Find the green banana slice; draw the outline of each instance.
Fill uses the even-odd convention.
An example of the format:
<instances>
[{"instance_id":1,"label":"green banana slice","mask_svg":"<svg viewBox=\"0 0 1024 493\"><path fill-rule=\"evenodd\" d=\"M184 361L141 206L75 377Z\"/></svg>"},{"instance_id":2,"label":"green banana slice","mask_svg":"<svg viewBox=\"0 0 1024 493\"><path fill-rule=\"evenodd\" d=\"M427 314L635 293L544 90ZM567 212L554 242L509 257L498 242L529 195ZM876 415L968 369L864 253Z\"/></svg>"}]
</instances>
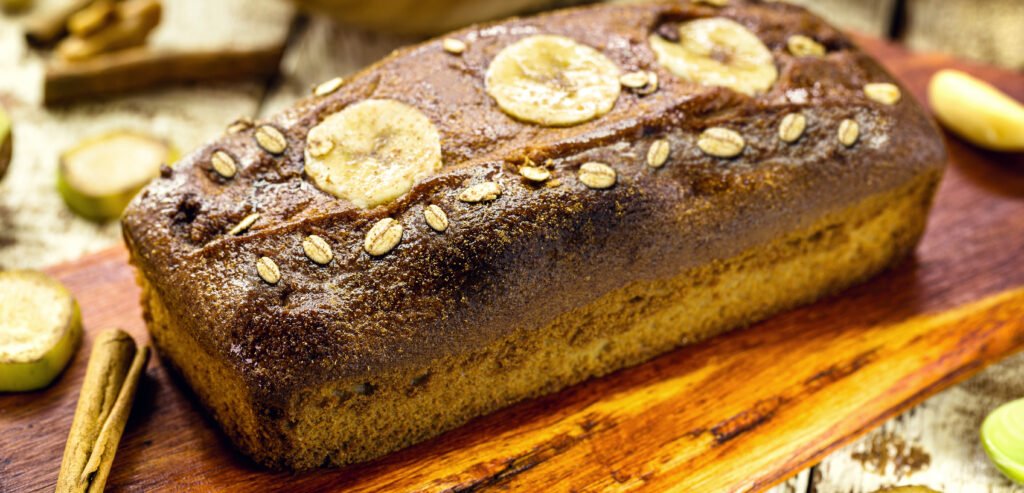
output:
<instances>
[{"instance_id":1,"label":"green banana slice","mask_svg":"<svg viewBox=\"0 0 1024 493\"><path fill-rule=\"evenodd\" d=\"M1000 471L1010 479L1024 485L1024 399L1019 399L1003 405L999 407L988 416L982 424L981 433L982 442L987 454Z\"/></svg>"},{"instance_id":2,"label":"green banana slice","mask_svg":"<svg viewBox=\"0 0 1024 493\"><path fill-rule=\"evenodd\" d=\"M176 157L174 150L164 141L142 133L126 131L117 131L86 140L62 154L58 169L58 190L71 210L84 218L99 222L118 218L132 198L152 179L159 175L161 164L172 162Z\"/></svg>"},{"instance_id":3,"label":"green banana slice","mask_svg":"<svg viewBox=\"0 0 1024 493\"><path fill-rule=\"evenodd\" d=\"M12 124L10 119L1 106L0 109L0 179L4 176L10 162L12 156L13 146L13 142L11 130Z\"/></svg>"},{"instance_id":4,"label":"green banana slice","mask_svg":"<svg viewBox=\"0 0 1024 493\"><path fill-rule=\"evenodd\" d=\"M0 271L0 392L14 392L36 390L48 386L62 371L79 345L82 333L81 317L77 302L65 287L45 274L34 271Z\"/></svg>"}]
</instances>

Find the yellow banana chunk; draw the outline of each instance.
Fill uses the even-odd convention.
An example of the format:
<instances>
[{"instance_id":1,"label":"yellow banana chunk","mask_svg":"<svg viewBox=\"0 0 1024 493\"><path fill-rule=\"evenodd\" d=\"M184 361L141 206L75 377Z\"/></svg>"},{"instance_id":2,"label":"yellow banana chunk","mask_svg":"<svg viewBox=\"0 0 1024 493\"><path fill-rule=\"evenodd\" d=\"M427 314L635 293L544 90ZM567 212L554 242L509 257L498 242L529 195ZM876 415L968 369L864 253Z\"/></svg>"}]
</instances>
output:
<instances>
[{"instance_id":1,"label":"yellow banana chunk","mask_svg":"<svg viewBox=\"0 0 1024 493\"><path fill-rule=\"evenodd\" d=\"M368 208L392 201L407 192L416 181L437 172L442 166L439 132L431 121L419 110L398 101L382 99L372 99L359 102L329 116L308 133L305 154L305 172L318 188L363 208Z\"/></svg>"},{"instance_id":2,"label":"yellow banana chunk","mask_svg":"<svg viewBox=\"0 0 1024 493\"><path fill-rule=\"evenodd\" d=\"M58 282L40 272L28 271L0 271L0 392L29 391L46 387L57 377L69 361L80 341L82 332L81 319L77 303L68 291Z\"/></svg>"},{"instance_id":3,"label":"yellow banana chunk","mask_svg":"<svg viewBox=\"0 0 1024 493\"><path fill-rule=\"evenodd\" d=\"M58 169L58 190L72 211L90 220L103 221L117 218L137 192L152 179L159 175L160 165L172 162L175 158L175 153L164 141L142 133L123 131L117 131L86 140L62 154Z\"/></svg>"},{"instance_id":4,"label":"yellow banana chunk","mask_svg":"<svg viewBox=\"0 0 1024 493\"><path fill-rule=\"evenodd\" d=\"M981 147L999 151L1024 151L1024 106L996 88L985 82L960 71L946 69L938 72L931 79L928 88L928 96L930 104L938 120L948 129L967 140Z\"/></svg>"},{"instance_id":5,"label":"yellow banana chunk","mask_svg":"<svg viewBox=\"0 0 1024 493\"><path fill-rule=\"evenodd\" d=\"M701 85L726 87L747 95L761 94L771 88L778 75L772 54L756 35L735 21L723 18L709 18L690 21L679 25L679 43L673 43L655 34L649 37L649 42L658 62L678 77Z\"/></svg>"},{"instance_id":6,"label":"yellow banana chunk","mask_svg":"<svg viewBox=\"0 0 1024 493\"><path fill-rule=\"evenodd\" d=\"M3 177L12 158L13 144L13 140L11 132L12 126L11 121L1 106L0 108L0 178Z\"/></svg>"},{"instance_id":7,"label":"yellow banana chunk","mask_svg":"<svg viewBox=\"0 0 1024 493\"><path fill-rule=\"evenodd\" d=\"M500 51L488 68L486 76L486 90L504 112L519 120L549 126L571 126L591 120L605 114L613 108L620 92L620 70L611 60L595 49L562 36L548 35L535 35L518 41Z\"/></svg>"}]
</instances>

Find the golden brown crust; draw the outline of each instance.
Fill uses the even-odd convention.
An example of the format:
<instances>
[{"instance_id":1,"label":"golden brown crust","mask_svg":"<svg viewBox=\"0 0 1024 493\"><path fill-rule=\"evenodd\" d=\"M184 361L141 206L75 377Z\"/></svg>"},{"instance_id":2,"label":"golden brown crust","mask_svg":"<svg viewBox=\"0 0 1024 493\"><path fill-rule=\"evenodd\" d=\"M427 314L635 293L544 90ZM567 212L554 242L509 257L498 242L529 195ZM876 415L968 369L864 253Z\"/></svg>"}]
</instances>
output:
<instances>
[{"instance_id":1,"label":"golden brown crust","mask_svg":"<svg viewBox=\"0 0 1024 493\"><path fill-rule=\"evenodd\" d=\"M737 2L725 9L676 1L657 5L618 5L573 9L460 31L447 36L464 40L468 48L457 57L444 50L440 39L404 49L360 73L331 95L309 99L268 121L287 138L287 147L279 157L260 149L250 129L224 136L192 154L142 192L126 213L123 231L135 262L176 321L178 327L239 376L264 416L281 416L298 393L335 381L364 381L383 372L411 370L456 354L477 350L516 332L539 330L555 318L630 283L658 279L737 254L816 223L826 212L843 210L871 196L899 188L924 175L939 175L944 161L943 145L932 122L909 96L891 107L865 98L861 89L867 82L895 82L883 69L833 28L799 8L779 3ZM364 211L317 189L303 178L303 152L309 128L347 105L370 97L395 99L420 109L440 130L444 168L392 203ZM519 122L501 112L483 89L487 64L501 48L534 33L562 34L599 50L626 71L650 70L659 76L659 89L647 96L624 90L609 114L578 126L552 129ZM772 50L780 77L768 93L756 97L685 83L656 63L646 40L651 32L668 33L675 22L714 14L732 18L754 32ZM735 130L745 138L746 148L734 160L707 156L695 145L700 132L715 125ZM396 218L405 228L401 243L387 255L372 257L363 251L364 234L383 217ZM576 171L586 161L608 162L618 173L616 185L597 191L580 184ZM558 187L537 186L518 175L515 169L528 157L539 164L551 159ZM792 57L785 48L790 34L808 34L829 48L824 58ZM467 185L496 180L504 190L495 201L469 204L456 198ZM787 113L800 110L807 116L807 131L792 145L778 139L778 124ZM301 241L315 233L333 248L334 261L322 266L307 259ZM238 174L228 181L213 171L210 161L214 151L227 151L239 164ZM665 164L655 169L645 162L650 144L666 138L673 148ZM280 267L281 280L272 286L259 279L254 263L266 255ZM835 137L840 122L850 117L860 123L859 141L849 148ZM424 207L440 205L451 223L441 234L423 220ZM237 237L225 233L252 211L261 219Z\"/></svg>"},{"instance_id":2,"label":"golden brown crust","mask_svg":"<svg viewBox=\"0 0 1024 493\"><path fill-rule=\"evenodd\" d=\"M218 356L199 346L171 316L143 277L144 303L154 341L172 366L177 367L237 446L260 463L274 468L305 469L325 465L341 465L373 458L456 427L471 418L528 397L539 395L643 361L679 345L694 343L793 306L811 301L867 278L911 252L922 232L939 175L930 173L901 188L871 197L849 208L825 215L811 227L793 232L729 258L713 261L666 278L633 282L560 315L539 329L518 330L476 349L458 352L415 368L382 368L367 379L344 379L300 390L282 412L269 414Z\"/></svg>"}]
</instances>

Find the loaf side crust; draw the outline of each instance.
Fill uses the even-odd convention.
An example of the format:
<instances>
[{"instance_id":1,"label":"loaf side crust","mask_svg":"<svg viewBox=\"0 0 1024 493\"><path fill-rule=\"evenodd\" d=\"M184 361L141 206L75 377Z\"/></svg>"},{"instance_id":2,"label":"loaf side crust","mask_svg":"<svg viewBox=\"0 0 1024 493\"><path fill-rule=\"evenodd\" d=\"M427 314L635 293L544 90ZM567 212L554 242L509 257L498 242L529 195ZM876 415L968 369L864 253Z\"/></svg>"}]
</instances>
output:
<instances>
[{"instance_id":1,"label":"loaf side crust","mask_svg":"<svg viewBox=\"0 0 1024 493\"><path fill-rule=\"evenodd\" d=\"M926 174L903 187L875 195L849 207L824 214L813 226L785 234L737 255L659 279L635 281L603 295L590 304L564 313L539 330L518 330L480 349L458 353L414 368L379 369L372 378L339 380L297 392L282 412L259 398L225 362L182 329L144 278L146 307L154 340L163 355L174 364L239 447L258 462L272 468L303 469L368 460L450 430L468 420L526 398L542 395L617 369L637 364L678 346L694 343L836 292L873 275L910 254L922 234L939 173Z\"/></svg>"}]
</instances>

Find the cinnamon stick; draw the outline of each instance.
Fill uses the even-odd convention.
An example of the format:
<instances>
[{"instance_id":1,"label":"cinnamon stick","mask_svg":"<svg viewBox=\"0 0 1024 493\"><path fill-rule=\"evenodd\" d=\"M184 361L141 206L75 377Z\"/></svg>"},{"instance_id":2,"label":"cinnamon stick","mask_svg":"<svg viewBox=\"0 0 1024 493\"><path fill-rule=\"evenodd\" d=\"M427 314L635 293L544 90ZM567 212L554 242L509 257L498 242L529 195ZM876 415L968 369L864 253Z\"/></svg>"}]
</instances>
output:
<instances>
[{"instance_id":1,"label":"cinnamon stick","mask_svg":"<svg viewBox=\"0 0 1024 493\"><path fill-rule=\"evenodd\" d=\"M135 342L130 335L119 329L109 329L100 333L95 340L65 449L56 489L56 493L87 492L101 492L107 480L117 447L127 421L139 380L148 360L149 346L143 346L137 350Z\"/></svg>"}]
</instances>

